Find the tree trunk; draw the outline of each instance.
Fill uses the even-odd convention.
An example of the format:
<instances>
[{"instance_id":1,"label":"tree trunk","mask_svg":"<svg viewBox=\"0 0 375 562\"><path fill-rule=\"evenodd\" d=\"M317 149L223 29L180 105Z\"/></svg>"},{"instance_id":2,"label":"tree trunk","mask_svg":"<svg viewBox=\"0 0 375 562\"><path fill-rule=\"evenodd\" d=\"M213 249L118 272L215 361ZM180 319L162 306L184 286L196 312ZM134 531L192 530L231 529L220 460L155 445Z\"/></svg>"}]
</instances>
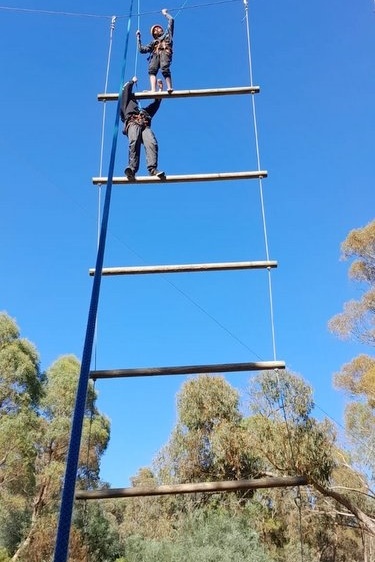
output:
<instances>
[{"instance_id":1,"label":"tree trunk","mask_svg":"<svg viewBox=\"0 0 375 562\"><path fill-rule=\"evenodd\" d=\"M37 498L35 499L34 504L29 531L26 537L22 542L15 553L11 558L11 562L17 562L25 550L29 547L34 531L38 518L40 512L44 504L44 500L47 487L47 484L43 484Z\"/></svg>"},{"instance_id":2,"label":"tree trunk","mask_svg":"<svg viewBox=\"0 0 375 562\"><path fill-rule=\"evenodd\" d=\"M361 528L371 535L375 537L375 520L362 511L359 507L348 498L342 494L325 487L309 477L309 481L313 487L319 491L323 495L329 497L333 499L350 511L356 517L360 524Z\"/></svg>"}]
</instances>

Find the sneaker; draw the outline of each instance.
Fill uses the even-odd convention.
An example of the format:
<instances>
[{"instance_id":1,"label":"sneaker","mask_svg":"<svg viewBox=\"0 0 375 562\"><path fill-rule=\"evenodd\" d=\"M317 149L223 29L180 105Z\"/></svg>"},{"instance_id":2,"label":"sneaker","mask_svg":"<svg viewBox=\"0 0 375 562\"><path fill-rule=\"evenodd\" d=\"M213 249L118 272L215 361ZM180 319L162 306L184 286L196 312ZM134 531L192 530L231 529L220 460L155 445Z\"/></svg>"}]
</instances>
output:
<instances>
[{"instance_id":1,"label":"sneaker","mask_svg":"<svg viewBox=\"0 0 375 562\"><path fill-rule=\"evenodd\" d=\"M173 88L168 88L167 90L168 94L171 94L173 92Z\"/></svg>"},{"instance_id":2,"label":"sneaker","mask_svg":"<svg viewBox=\"0 0 375 562\"><path fill-rule=\"evenodd\" d=\"M150 175L152 176L156 176L160 179L165 179L165 173L164 171L160 171L156 169L151 169L149 172Z\"/></svg>"},{"instance_id":3,"label":"sneaker","mask_svg":"<svg viewBox=\"0 0 375 562\"><path fill-rule=\"evenodd\" d=\"M126 177L127 177L128 181L134 181L135 179L135 175L133 170L129 167L127 167L124 172Z\"/></svg>"}]
</instances>

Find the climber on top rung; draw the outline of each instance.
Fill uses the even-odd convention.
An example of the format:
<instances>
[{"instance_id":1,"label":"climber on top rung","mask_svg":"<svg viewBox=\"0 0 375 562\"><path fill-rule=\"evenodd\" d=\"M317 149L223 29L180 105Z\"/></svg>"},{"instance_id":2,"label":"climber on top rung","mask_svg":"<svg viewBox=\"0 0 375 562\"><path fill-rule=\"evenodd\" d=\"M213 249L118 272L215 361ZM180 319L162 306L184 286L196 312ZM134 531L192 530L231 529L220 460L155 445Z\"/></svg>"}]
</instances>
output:
<instances>
[{"instance_id":1,"label":"climber on top rung","mask_svg":"<svg viewBox=\"0 0 375 562\"><path fill-rule=\"evenodd\" d=\"M168 12L167 9L163 9L161 13L168 19L168 25L165 32L162 26L158 24L153 25L150 31L153 39L148 45L142 45L141 40L141 33L138 29L136 33L138 50L141 54L150 53L148 59L149 63L148 70L150 81L150 85L151 91L156 91L157 87L157 74L159 69L166 81L166 85L168 93L173 92L170 66L172 61L173 47L174 19Z\"/></svg>"}]
</instances>

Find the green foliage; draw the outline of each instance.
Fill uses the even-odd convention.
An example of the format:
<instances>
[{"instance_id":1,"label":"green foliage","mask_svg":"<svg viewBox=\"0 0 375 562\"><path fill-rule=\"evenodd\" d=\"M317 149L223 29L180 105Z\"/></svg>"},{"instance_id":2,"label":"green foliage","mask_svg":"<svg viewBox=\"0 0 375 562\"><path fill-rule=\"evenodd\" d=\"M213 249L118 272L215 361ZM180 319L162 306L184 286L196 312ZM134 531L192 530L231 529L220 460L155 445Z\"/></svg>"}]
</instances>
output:
<instances>
[{"instance_id":1,"label":"green foliage","mask_svg":"<svg viewBox=\"0 0 375 562\"><path fill-rule=\"evenodd\" d=\"M225 479L247 478L258 472L258 462L247 445L247 431L242 422L242 416L239 410L239 393L229 385L223 377L204 375L189 380L183 385L178 397L178 420L169 442L160 455L158 461L159 478L164 482L173 481L184 482Z\"/></svg>"},{"instance_id":2,"label":"green foliage","mask_svg":"<svg viewBox=\"0 0 375 562\"><path fill-rule=\"evenodd\" d=\"M14 552L21 540L25 531L30 523L30 514L23 509L17 509L14 501L12 503L12 509L4 509L4 505L0 510L0 545L9 553ZM0 562L2 560L0 555Z\"/></svg>"},{"instance_id":3,"label":"green foliage","mask_svg":"<svg viewBox=\"0 0 375 562\"><path fill-rule=\"evenodd\" d=\"M188 430L202 430L207 433L211 431L216 425L220 424L224 421L231 422L238 422L241 416L238 410L239 406L239 397L238 392L227 383L223 377L216 377L205 375L187 381L183 386L177 397L177 406L180 424Z\"/></svg>"},{"instance_id":4,"label":"green foliage","mask_svg":"<svg viewBox=\"0 0 375 562\"><path fill-rule=\"evenodd\" d=\"M268 469L272 469L284 474L296 474L309 476L321 482L327 482L335 465L333 454L333 446L335 437L332 426L326 421L320 423L310 416L313 406L312 389L302 378L289 372L277 373L267 371L259 374L250 381L249 388L250 401L249 405L250 411L253 415L247 420L248 434L256 451L260 457L268 461Z\"/></svg>"},{"instance_id":5,"label":"green foliage","mask_svg":"<svg viewBox=\"0 0 375 562\"><path fill-rule=\"evenodd\" d=\"M349 271L349 276L354 280L358 282L367 284L369 288L358 301L350 301L344 305L344 311L331 319L329 323L329 329L340 337L345 338L351 337L361 342L372 345L375 345L375 330L374 332L375 312L375 220L364 227L351 231L342 245L342 254L344 258L355 258Z\"/></svg>"},{"instance_id":6,"label":"green foliage","mask_svg":"<svg viewBox=\"0 0 375 562\"><path fill-rule=\"evenodd\" d=\"M339 545L346 544L352 562L361 561L361 538L354 526L350 532L336 524L345 516L337 511L340 494L323 499L312 487L300 491L297 509L294 489L273 489L224 494L197 494L107 501L99 504L79 504L76 509L70 544L70 562L82 562L88 554L90 562L191 562L233 562L288 562L299 557L303 536L304 562L328 562L332 556L344 562ZM132 480L132 486L153 486L177 482L224 480L258 477L269 471L276 475L305 474L325 495L330 484L364 490L362 476L337 463L340 453L335 444L335 436L328 422L319 422L312 417L313 405L312 389L299 377L287 372L267 372L254 377L249 387L249 418L239 410L239 394L223 377L203 375L187 380L178 395L178 419L169 441L152 469L143 467ZM42 377L39 371L38 355L31 343L21 339L15 321L0 313L0 549L0 562L8 562L11 555L20 562L40 562L51 558L77 382L80 368L79 361L73 356L60 357ZM108 444L110 429L109 420L96 409L96 390L89 384L78 469L78 486L94 488L99 485L100 459ZM359 431L359 424L369 420L367 412L359 407L371 407L370 395L364 395L371 377L362 364L357 367L358 377L350 379L362 400L353 413L352 431ZM368 498L363 494L354 506L371 513ZM347 493L346 497L353 501L353 493ZM345 509L351 509L351 503L344 503ZM353 510L359 518L362 512Z\"/></svg>"},{"instance_id":7,"label":"green foliage","mask_svg":"<svg viewBox=\"0 0 375 562\"><path fill-rule=\"evenodd\" d=\"M375 413L374 409L369 407L369 405L356 402L348 403L345 411L346 423L346 427L348 434L348 440L353 444L352 457L356 464L366 470L371 472L372 480L375 480Z\"/></svg>"},{"instance_id":8,"label":"green foliage","mask_svg":"<svg viewBox=\"0 0 375 562\"><path fill-rule=\"evenodd\" d=\"M6 549L0 547L0 562L11 562L11 559L8 554Z\"/></svg>"},{"instance_id":9,"label":"green foliage","mask_svg":"<svg viewBox=\"0 0 375 562\"><path fill-rule=\"evenodd\" d=\"M375 220L362 228L352 230L341 246L343 259L354 257L357 259L351 264L350 277L359 281L364 281L368 283L373 284L375 280L375 254L374 250L375 246Z\"/></svg>"},{"instance_id":10,"label":"green foliage","mask_svg":"<svg viewBox=\"0 0 375 562\"><path fill-rule=\"evenodd\" d=\"M41 395L41 376L39 370L39 357L34 346L26 340L19 338L19 329L15 322L4 311L0 316L0 416L12 412L17 413L24 407L37 406Z\"/></svg>"},{"instance_id":11,"label":"green foliage","mask_svg":"<svg viewBox=\"0 0 375 562\"><path fill-rule=\"evenodd\" d=\"M274 421L285 421L285 417L292 423L300 425L305 423L308 420L314 406L312 388L300 377L288 371L264 371L250 380L248 389L250 410L252 414L259 414Z\"/></svg>"},{"instance_id":12,"label":"green foliage","mask_svg":"<svg viewBox=\"0 0 375 562\"><path fill-rule=\"evenodd\" d=\"M39 562L43 559L49 559L52 553L56 522L70 434L70 429L80 365L78 360L73 356L62 357L56 360L44 376L40 375L38 354L31 343L19 337L19 329L14 321L3 312L0 316L0 538L0 545L6 548L22 562ZM91 383L88 394L88 403L85 415L79 465L79 478L94 487L98 482L100 458L107 445L109 437L109 421L95 408L96 394ZM72 548L79 562L82 549L82 537L75 529L72 535ZM118 556L115 552L109 560L113 560Z\"/></svg>"},{"instance_id":13,"label":"green foliage","mask_svg":"<svg viewBox=\"0 0 375 562\"><path fill-rule=\"evenodd\" d=\"M243 518L233 518L228 514L223 512L198 511L183 521L171 541L145 540L138 536L129 537L125 544L127 562L158 562L162 561L167 562L214 562L246 562L250 560L254 562L271 562L271 559L260 546L257 535L249 526L247 521Z\"/></svg>"},{"instance_id":14,"label":"green foliage","mask_svg":"<svg viewBox=\"0 0 375 562\"><path fill-rule=\"evenodd\" d=\"M336 387L343 390L353 397L357 397L362 400L368 402L368 404L371 408L375 407L375 358L369 356L364 354L361 354L348 363L343 366L340 373L337 373L334 378L334 382Z\"/></svg>"},{"instance_id":15,"label":"green foliage","mask_svg":"<svg viewBox=\"0 0 375 562\"><path fill-rule=\"evenodd\" d=\"M353 258L349 273L349 277L367 289L358 300L353 300L345 303L343 312L332 318L329 323L329 327L333 333L342 338L351 338L368 345L375 346L375 220L363 227L351 231L342 245L342 254L344 258ZM374 477L375 473L374 446L375 422L375 358L364 353L342 366L340 371L334 375L334 385L345 392L350 400L345 413L345 420L348 436L352 446L353 456L358 465L370 471Z\"/></svg>"},{"instance_id":16,"label":"green foliage","mask_svg":"<svg viewBox=\"0 0 375 562\"><path fill-rule=\"evenodd\" d=\"M90 562L114 562L123 552L120 541L118 530L112 521L112 524L102 508L99 504L89 504L91 505L78 506L74 520L74 523L81 532L89 555Z\"/></svg>"}]
</instances>

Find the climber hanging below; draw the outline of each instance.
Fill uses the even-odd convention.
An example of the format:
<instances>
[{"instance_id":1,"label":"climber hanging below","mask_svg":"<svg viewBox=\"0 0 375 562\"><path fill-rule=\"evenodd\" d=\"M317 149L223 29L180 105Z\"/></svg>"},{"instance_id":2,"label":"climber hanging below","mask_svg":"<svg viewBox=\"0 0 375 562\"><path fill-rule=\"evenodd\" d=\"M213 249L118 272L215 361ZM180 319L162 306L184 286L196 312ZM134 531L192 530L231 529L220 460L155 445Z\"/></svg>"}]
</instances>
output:
<instances>
[{"instance_id":1,"label":"climber hanging below","mask_svg":"<svg viewBox=\"0 0 375 562\"><path fill-rule=\"evenodd\" d=\"M123 133L128 136L129 143L128 164L125 170L125 175L129 181L135 181L135 175L139 168L140 154L140 148L142 143L145 147L147 168L151 176L156 176L160 179L165 179L165 173L157 169L158 161L158 144L155 136L150 127L152 118L160 107L161 99L156 99L144 109L140 108L137 100L132 90L134 85L137 81L137 77L134 76L130 81L125 84L122 91L120 116L124 124ZM159 91L163 90L163 84L162 80L158 80Z\"/></svg>"},{"instance_id":2,"label":"climber hanging below","mask_svg":"<svg viewBox=\"0 0 375 562\"><path fill-rule=\"evenodd\" d=\"M173 47L174 19L168 12L167 9L163 9L161 13L168 19L168 25L166 31L158 24L152 26L150 31L152 36L152 41L146 45L142 45L141 40L141 34L138 29L136 33L138 50L141 54L150 53L148 58L149 64L148 70L150 82L151 91L156 91L156 76L160 68L162 74L165 79L168 93L173 92L170 66L172 61Z\"/></svg>"}]
</instances>

